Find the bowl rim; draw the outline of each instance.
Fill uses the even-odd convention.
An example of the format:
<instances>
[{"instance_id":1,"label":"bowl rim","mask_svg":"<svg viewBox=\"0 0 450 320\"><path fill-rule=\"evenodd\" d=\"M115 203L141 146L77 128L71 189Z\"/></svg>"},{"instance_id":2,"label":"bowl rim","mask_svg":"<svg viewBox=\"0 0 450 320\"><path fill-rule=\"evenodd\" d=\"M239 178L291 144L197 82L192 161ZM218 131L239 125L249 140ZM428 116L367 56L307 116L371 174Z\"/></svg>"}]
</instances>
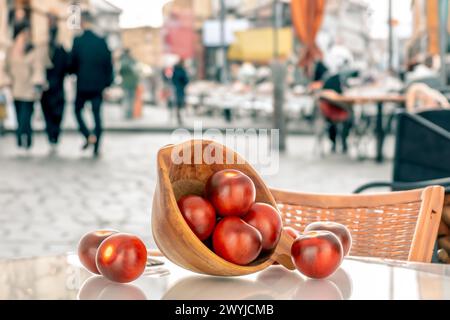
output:
<instances>
[{"instance_id":1,"label":"bowl rim","mask_svg":"<svg viewBox=\"0 0 450 320\"><path fill-rule=\"evenodd\" d=\"M233 269L242 273L243 274L247 274L262 270L273 264L274 260L272 258L276 250L276 246L272 250L267 252L264 260L257 264L253 265L252 264L260 259L260 256L249 265L241 265L235 264L219 256L199 239L191 229L179 210L178 206L175 207L176 214L178 222L181 221L183 232L187 232L190 236L188 241L193 241L202 249L200 253L205 259L213 258L226 268ZM248 171L259 181L255 181L265 192L269 202L265 201L268 204L275 208L280 215L281 214L269 189L253 166L237 152L218 142L213 140L197 139L192 139L176 144L169 144L160 149L158 153L158 167L167 173L169 172L168 164L165 160L169 157L160 155L166 155L172 151L175 147L180 146L193 147L197 144L201 144L203 149L205 145L215 144L226 152L230 152L238 158L243 161L238 164L245 166L247 171ZM176 204L177 200L173 191L173 187L171 186L169 194L170 201ZM168 174L162 174L166 184L168 183L173 186L173 182L169 178ZM248 176L249 175L236 168L232 168L240 171ZM169 258L173 262L180 265L177 261L173 261ZM250 177L249 178L255 183L254 179ZM186 268L186 266L181 267Z\"/></svg>"}]
</instances>

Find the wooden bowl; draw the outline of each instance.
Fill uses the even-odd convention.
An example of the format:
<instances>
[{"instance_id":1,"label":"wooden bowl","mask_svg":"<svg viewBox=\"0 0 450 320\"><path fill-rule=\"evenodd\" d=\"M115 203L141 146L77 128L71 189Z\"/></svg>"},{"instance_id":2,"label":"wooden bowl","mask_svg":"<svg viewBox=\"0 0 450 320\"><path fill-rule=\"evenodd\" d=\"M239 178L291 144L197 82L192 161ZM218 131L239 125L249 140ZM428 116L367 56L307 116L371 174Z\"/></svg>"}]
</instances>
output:
<instances>
[{"instance_id":1,"label":"wooden bowl","mask_svg":"<svg viewBox=\"0 0 450 320\"><path fill-rule=\"evenodd\" d=\"M261 254L254 262L246 266L237 265L227 261L217 255L197 238L184 219L177 205L177 200L184 195L191 194L202 195L207 180L213 173L225 169L237 169L249 176L255 184L256 190L256 201L267 203L277 209L276 202L264 182L251 165L235 152L216 142L203 140L193 140L177 145L169 145L159 150L157 160L158 178L153 201L152 224L153 236L158 247L165 256L174 263L184 268L198 273L221 276L237 276L249 274L262 270L271 265L276 261L291 270L295 269L290 257L290 250L293 240L284 230L277 246L273 251Z\"/></svg>"}]
</instances>

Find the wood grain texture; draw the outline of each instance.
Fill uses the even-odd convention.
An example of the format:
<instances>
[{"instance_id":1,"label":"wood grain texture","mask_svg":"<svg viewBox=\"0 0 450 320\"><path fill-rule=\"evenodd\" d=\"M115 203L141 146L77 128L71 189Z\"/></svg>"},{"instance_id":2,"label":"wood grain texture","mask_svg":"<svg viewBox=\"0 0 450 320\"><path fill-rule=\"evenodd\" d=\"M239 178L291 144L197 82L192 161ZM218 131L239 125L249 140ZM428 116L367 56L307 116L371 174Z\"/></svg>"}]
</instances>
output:
<instances>
[{"instance_id":1,"label":"wood grain texture","mask_svg":"<svg viewBox=\"0 0 450 320\"><path fill-rule=\"evenodd\" d=\"M270 204L277 209L277 205L269 190L255 170L240 156L222 145L215 142L202 140L192 140L180 145L170 145L161 149L158 153L158 178L153 201L152 224L153 236L158 247L167 258L176 264L186 269L199 273L221 276L236 276L250 274L264 269L276 261L290 269L294 269L290 256L290 248L294 239L283 233L279 243L274 251L262 254L258 259L247 266L240 266L227 261L218 256L196 237L182 216L177 205L177 200L182 196L188 194L196 194L201 195L207 180L213 173L221 170L233 168L241 171L250 177L255 184L256 190L256 201ZM177 164L180 155L185 156L183 163ZM203 155L198 160L198 151ZM214 161L221 158L229 161ZM223 164L218 162L225 162L229 164Z\"/></svg>"}]
</instances>

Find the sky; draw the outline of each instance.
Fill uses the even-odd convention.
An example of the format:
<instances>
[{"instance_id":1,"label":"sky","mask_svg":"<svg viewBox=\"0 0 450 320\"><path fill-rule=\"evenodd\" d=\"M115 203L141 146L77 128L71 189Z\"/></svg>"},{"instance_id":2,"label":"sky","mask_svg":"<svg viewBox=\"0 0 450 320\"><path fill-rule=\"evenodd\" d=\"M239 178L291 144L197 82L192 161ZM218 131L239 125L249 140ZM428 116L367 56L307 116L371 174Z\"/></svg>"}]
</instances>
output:
<instances>
[{"instance_id":1,"label":"sky","mask_svg":"<svg viewBox=\"0 0 450 320\"><path fill-rule=\"evenodd\" d=\"M170 0L108 0L113 4L123 9L123 13L121 19L121 26L125 28L135 27L145 25L156 27L161 26L163 22L162 9L163 5ZM388 7L388 0L369 1L373 13L371 19L371 33L374 38L386 38L388 33L387 25ZM393 6L393 17L399 21L399 25L395 29L397 34L402 37L408 37L411 32L412 17L410 7L411 0L392 0Z\"/></svg>"},{"instance_id":2,"label":"sky","mask_svg":"<svg viewBox=\"0 0 450 320\"><path fill-rule=\"evenodd\" d=\"M375 38L387 38L388 32L387 22L388 18L388 0L377 0L375 1L369 1L373 13L371 19L371 35ZM411 4L411 0L392 0L393 18L398 20L399 24L395 28L396 34L400 37L408 37L411 35L412 25L412 13L410 8Z\"/></svg>"},{"instance_id":3,"label":"sky","mask_svg":"<svg viewBox=\"0 0 450 320\"><path fill-rule=\"evenodd\" d=\"M165 3L170 2L167 0L109 0L109 2L113 4L122 9L123 9L123 13L121 17L121 26L124 28L128 28L141 26L145 25L146 26L159 27L163 24L162 8Z\"/></svg>"}]
</instances>

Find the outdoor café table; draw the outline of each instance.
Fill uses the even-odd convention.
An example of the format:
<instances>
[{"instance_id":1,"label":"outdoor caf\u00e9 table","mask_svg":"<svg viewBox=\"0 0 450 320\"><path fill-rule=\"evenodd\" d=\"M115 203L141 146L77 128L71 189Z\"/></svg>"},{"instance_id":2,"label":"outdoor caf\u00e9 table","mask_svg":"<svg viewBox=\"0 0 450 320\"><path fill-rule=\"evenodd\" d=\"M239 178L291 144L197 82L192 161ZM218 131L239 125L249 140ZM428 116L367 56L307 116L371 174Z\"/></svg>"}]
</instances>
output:
<instances>
[{"instance_id":1,"label":"outdoor caf\u00e9 table","mask_svg":"<svg viewBox=\"0 0 450 320\"><path fill-rule=\"evenodd\" d=\"M331 102L333 102L338 104L342 103L348 105L353 106L357 104L361 105L376 104L377 108L376 123L375 131L376 139L376 162L383 163L383 147L385 135L385 132L383 124L383 111L385 103L395 103L401 105L405 104L405 96L396 94L364 95L340 95L333 92L325 91L319 96Z\"/></svg>"},{"instance_id":2,"label":"outdoor caf\u00e9 table","mask_svg":"<svg viewBox=\"0 0 450 320\"><path fill-rule=\"evenodd\" d=\"M131 284L121 284L113 283L100 276L92 275L81 266L77 256L72 254L58 256L5 260L0 260L0 299L135 299L156 299L183 300L212 299L224 300L293 299L450 299L450 265L415 263L369 258L347 257L341 267L332 277L324 280L309 280L295 271L289 271L280 266L272 266L258 273L241 277L227 278L199 275L180 268L164 258L157 258L165 264L148 267L144 275Z\"/></svg>"}]
</instances>

